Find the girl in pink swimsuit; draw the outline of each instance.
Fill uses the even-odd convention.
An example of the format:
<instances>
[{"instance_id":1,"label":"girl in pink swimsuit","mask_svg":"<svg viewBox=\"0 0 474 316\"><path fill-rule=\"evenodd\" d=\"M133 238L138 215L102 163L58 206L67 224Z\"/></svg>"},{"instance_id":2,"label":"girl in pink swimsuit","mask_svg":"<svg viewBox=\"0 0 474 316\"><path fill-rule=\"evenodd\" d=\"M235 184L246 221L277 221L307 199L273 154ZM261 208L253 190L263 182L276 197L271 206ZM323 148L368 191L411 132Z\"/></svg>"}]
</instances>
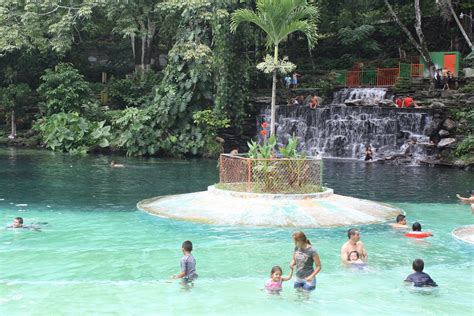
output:
<instances>
[{"instance_id":1,"label":"girl in pink swimsuit","mask_svg":"<svg viewBox=\"0 0 474 316\"><path fill-rule=\"evenodd\" d=\"M282 289L282 282L290 280L292 277L293 272L293 268L290 269L290 274L286 277L282 277L282 270L280 266L274 266L271 270L270 278L265 284L265 288L268 292L273 293L279 293Z\"/></svg>"}]
</instances>

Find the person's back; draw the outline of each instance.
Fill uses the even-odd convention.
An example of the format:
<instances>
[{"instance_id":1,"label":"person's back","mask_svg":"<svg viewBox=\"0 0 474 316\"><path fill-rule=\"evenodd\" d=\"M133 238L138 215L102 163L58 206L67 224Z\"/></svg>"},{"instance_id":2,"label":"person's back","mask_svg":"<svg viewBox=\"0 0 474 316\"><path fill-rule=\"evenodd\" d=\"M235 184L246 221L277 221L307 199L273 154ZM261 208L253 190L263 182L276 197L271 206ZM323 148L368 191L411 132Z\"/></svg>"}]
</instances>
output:
<instances>
[{"instance_id":1,"label":"person's back","mask_svg":"<svg viewBox=\"0 0 474 316\"><path fill-rule=\"evenodd\" d=\"M412 283L416 287L429 287L427 286L433 287L437 287L437 285L427 273L421 272L415 272L406 277L408 278L404 281Z\"/></svg>"},{"instance_id":2,"label":"person's back","mask_svg":"<svg viewBox=\"0 0 474 316\"><path fill-rule=\"evenodd\" d=\"M181 271L185 273L184 279L188 281L192 281L193 280L197 277L196 270L196 261L192 254L185 254L182 258L180 262L181 267Z\"/></svg>"},{"instance_id":3,"label":"person's back","mask_svg":"<svg viewBox=\"0 0 474 316\"><path fill-rule=\"evenodd\" d=\"M412 262L412 267L415 272L409 275L405 280L406 281L404 282L411 283L416 287L436 287L438 286L435 281L433 281L431 277L426 273L423 272L424 266L424 261L421 259L417 259Z\"/></svg>"},{"instance_id":4,"label":"person's back","mask_svg":"<svg viewBox=\"0 0 474 316\"><path fill-rule=\"evenodd\" d=\"M408 96L404 98L403 102L403 106L406 107L412 107L413 105L413 99L409 96Z\"/></svg>"}]
</instances>

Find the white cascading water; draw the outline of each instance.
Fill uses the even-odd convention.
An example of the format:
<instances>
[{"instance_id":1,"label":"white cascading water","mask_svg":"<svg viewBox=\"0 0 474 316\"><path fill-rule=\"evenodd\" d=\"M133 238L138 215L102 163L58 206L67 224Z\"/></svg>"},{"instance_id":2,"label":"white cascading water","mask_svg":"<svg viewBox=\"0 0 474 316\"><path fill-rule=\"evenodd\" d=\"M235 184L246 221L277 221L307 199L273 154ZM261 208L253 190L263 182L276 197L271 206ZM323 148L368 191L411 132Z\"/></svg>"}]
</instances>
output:
<instances>
[{"instance_id":1,"label":"white cascading water","mask_svg":"<svg viewBox=\"0 0 474 316\"><path fill-rule=\"evenodd\" d=\"M343 104L346 98L363 99L366 104L372 104L376 101L383 101L388 90L380 88L348 88L335 92L333 102L329 105L311 109L307 106L280 106L277 115L277 136L279 145L285 145L293 134L298 138L300 150L312 156L320 155L328 157L363 159L366 145L370 145L378 158L396 154L410 154L416 157L424 157L430 154L428 149L429 139L428 132L431 128L432 120L431 110L407 109L397 109L393 107L365 106L347 106ZM264 113L265 118L269 123L269 108Z\"/></svg>"}]
</instances>

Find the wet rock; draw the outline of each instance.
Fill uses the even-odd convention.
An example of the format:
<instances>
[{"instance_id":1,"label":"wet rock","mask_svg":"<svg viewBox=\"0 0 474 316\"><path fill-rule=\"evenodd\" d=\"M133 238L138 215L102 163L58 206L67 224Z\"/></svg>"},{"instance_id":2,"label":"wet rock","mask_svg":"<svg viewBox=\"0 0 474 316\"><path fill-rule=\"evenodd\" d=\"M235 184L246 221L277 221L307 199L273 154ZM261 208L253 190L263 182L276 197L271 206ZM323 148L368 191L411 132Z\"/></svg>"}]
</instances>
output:
<instances>
[{"instance_id":1,"label":"wet rock","mask_svg":"<svg viewBox=\"0 0 474 316\"><path fill-rule=\"evenodd\" d=\"M465 78L466 77L474 78L474 69L472 68L464 68L463 70Z\"/></svg>"},{"instance_id":2,"label":"wet rock","mask_svg":"<svg viewBox=\"0 0 474 316\"><path fill-rule=\"evenodd\" d=\"M456 122L451 119L447 118L443 123L442 127L449 131L454 129L456 126Z\"/></svg>"},{"instance_id":3,"label":"wet rock","mask_svg":"<svg viewBox=\"0 0 474 316\"><path fill-rule=\"evenodd\" d=\"M474 96L471 97L466 100L466 104L470 105L474 105Z\"/></svg>"},{"instance_id":4,"label":"wet rock","mask_svg":"<svg viewBox=\"0 0 474 316\"><path fill-rule=\"evenodd\" d=\"M440 108L445 107L445 104L441 102L435 102L431 103L430 107L433 108Z\"/></svg>"},{"instance_id":5,"label":"wet rock","mask_svg":"<svg viewBox=\"0 0 474 316\"><path fill-rule=\"evenodd\" d=\"M459 160L455 160L453 163L453 164L455 167L464 168L465 166L465 162L463 160L457 159Z\"/></svg>"},{"instance_id":6,"label":"wet rock","mask_svg":"<svg viewBox=\"0 0 474 316\"><path fill-rule=\"evenodd\" d=\"M437 148L440 148L448 146L455 143L456 141L456 139L454 138L445 138L443 139L439 142L437 146L439 147Z\"/></svg>"},{"instance_id":7,"label":"wet rock","mask_svg":"<svg viewBox=\"0 0 474 316\"><path fill-rule=\"evenodd\" d=\"M349 106L352 106L361 105L363 101L362 99L348 99L344 101L345 104Z\"/></svg>"},{"instance_id":8,"label":"wet rock","mask_svg":"<svg viewBox=\"0 0 474 316\"><path fill-rule=\"evenodd\" d=\"M449 136L450 133L448 131L441 129L443 130L441 130L438 132L439 136L443 138L444 137Z\"/></svg>"}]
</instances>

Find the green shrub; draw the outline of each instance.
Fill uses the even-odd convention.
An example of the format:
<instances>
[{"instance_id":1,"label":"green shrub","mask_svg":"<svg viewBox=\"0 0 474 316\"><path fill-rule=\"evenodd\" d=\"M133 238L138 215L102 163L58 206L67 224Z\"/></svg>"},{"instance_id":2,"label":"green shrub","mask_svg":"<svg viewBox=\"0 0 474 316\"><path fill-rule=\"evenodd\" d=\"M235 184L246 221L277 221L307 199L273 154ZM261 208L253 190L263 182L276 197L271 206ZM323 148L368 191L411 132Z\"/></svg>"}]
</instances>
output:
<instances>
[{"instance_id":1,"label":"green shrub","mask_svg":"<svg viewBox=\"0 0 474 316\"><path fill-rule=\"evenodd\" d=\"M109 147L110 126L105 126L105 121L98 122L94 121L90 121L82 117L77 112L69 113L62 112L54 114L47 118L43 118L36 122L34 128L41 136L42 141L46 147L54 151L60 151L72 153L79 153L83 154L88 152L97 147Z\"/></svg>"},{"instance_id":2,"label":"green shrub","mask_svg":"<svg viewBox=\"0 0 474 316\"><path fill-rule=\"evenodd\" d=\"M44 75L41 77L42 83L37 90L39 94L43 97L45 101L42 105L45 109L48 115L61 112L83 112L85 108L89 107L92 103L91 98L91 90L88 84L78 70L68 63L61 63L56 66L54 70L47 69Z\"/></svg>"},{"instance_id":3,"label":"green shrub","mask_svg":"<svg viewBox=\"0 0 474 316\"><path fill-rule=\"evenodd\" d=\"M109 86L109 93L112 98L113 105L119 108L130 107L143 107L148 106L155 96L155 88L160 82L160 76L152 71L149 71L143 74L139 73L135 73L128 75L123 79L113 79Z\"/></svg>"},{"instance_id":4,"label":"green shrub","mask_svg":"<svg viewBox=\"0 0 474 316\"><path fill-rule=\"evenodd\" d=\"M470 135L463 139L464 140L458 144L454 152L454 154L458 157L462 158L463 157L472 157L474 154L474 135Z\"/></svg>"},{"instance_id":5,"label":"green shrub","mask_svg":"<svg viewBox=\"0 0 474 316\"><path fill-rule=\"evenodd\" d=\"M472 81L470 82L462 87L462 88L459 89L459 92L466 93L474 93L474 81Z\"/></svg>"}]
</instances>

